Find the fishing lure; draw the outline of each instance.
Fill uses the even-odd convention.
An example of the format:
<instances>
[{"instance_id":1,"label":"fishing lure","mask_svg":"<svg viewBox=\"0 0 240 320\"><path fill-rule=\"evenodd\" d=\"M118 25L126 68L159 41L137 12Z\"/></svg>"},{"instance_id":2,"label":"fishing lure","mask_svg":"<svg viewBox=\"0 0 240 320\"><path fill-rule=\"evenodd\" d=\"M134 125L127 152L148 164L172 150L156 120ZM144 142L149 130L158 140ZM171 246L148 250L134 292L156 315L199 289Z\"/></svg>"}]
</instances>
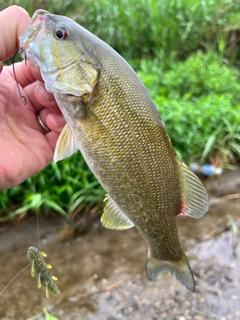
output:
<instances>
[{"instance_id":1,"label":"fishing lure","mask_svg":"<svg viewBox=\"0 0 240 320\"><path fill-rule=\"evenodd\" d=\"M43 252L38 250L36 247L32 246L28 248L27 255L31 265L31 273L32 277L37 276L38 278L38 288L41 288L41 284L42 285L46 287L46 297L49 297L49 291L51 291L55 296L59 296L60 292L55 282L57 278L53 276L50 276L48 269L52 268L52 266L46 263L44 259L47 255Z\"/></svg>"}]
</instances>

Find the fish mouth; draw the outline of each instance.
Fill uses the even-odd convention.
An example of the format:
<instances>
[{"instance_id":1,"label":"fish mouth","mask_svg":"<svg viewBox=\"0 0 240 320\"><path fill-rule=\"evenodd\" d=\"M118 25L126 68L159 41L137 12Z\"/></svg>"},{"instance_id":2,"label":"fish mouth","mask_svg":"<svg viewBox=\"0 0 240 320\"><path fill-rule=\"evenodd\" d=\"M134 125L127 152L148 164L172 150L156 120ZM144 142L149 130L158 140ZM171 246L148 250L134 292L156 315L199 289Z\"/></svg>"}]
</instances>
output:
<instances>
[{"instance_id":1,"label":"fish mouth","mask_svg":"<svg viewBox=\"0 0 240 320\"><path fill-rule=\"evenodd\" d=\"M37 66L44 63L37 51L34 48L35 44L41 41L47 35L48 31L47 25L50 20L57 23L57 19L47 11L43 10L44 9L40 9L35 12L30 21L24 33L19 36L20 41L20 45L19 52L25 60L27 58L31 63ZM52 74L56 73L60 69L48 70L46 71ZM76 61L71 62L71 63L61 67L62 70Z\"/></svg>"},{"instance_id":2,"label":"fish mouth","mask_svg":"<svg viewBox=\"0 0 240 320\"><path fill-rule=\"evenodd\" d=\"M45 10L39 9L34 14L31 20L30 20L26 29L19 37L20 43L19 52L25 60L26 58L33 64L38 66L38 61L37 61L39 57L35 57L35 56L32 51L32 47L34 46L34 43L36 43L46 36L47 32L46 31L46 17L49 13Z\"/></svg>"},{"instance_id":3,"label":"fish mouth","mask_svg":"<svg viewBox=\"0 0 240 320\"><path fill-rule=\"evenodd\" d=\"M20 46L23 51L27 45L28 46L33 40L37 41L42 39L42 38L46 33L45 29L46 23L46 15L49 14L47 11L40 9L35 12L26 29L24 33L20 35L19 39L21 44Z\"/></svg>"},{"instance_id":4,"label":"fish mouth","mask_svg":"<svg viewBox=\"0 0 240 320\"><path fill-rule=\"evenodd\" d=\"M72 80L71 76L75 69L74 65L78 62L78 56L69 56L65 59L59 56L59 42L55 42L53 31L56 27L59 20L59 16L53 15L46 11L40 9L35 12L23 34L19 35L20 43L19 53L32 64L39 67L41 75L46 87L47 91L54 93L74 94L79 92L75 88L76 84L72 84ZM66 85L65 81L70 81L70 83Z\"/></svg>"}]
</instances>

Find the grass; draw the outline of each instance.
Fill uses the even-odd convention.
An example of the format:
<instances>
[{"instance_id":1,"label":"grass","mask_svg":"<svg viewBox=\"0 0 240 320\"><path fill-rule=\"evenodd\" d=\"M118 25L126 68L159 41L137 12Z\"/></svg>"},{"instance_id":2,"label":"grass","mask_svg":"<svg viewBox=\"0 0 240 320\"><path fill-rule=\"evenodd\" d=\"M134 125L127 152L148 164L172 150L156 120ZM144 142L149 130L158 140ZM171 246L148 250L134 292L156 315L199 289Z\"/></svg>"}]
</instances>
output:
<instances>
[{"instance_id":1,"label":"grass","mask_svg":"<svg viewBox=\"0 0 240 320\"><path fill-rule=\"evenodd\" d=\"M240 148L240 138L239 125L240 121L239 74L237 68L232 68L239 65L240 51L237 44L239 40L236 32L239 22L240 1L234 0L137 0L127 1L92 0L60 1L32 0L6 1L0 0L0 10L12 4L18 4L27 10L31 16L35 10L41 8L53 13L69 16L111 45L124 57L130 61L147 87L165 123L173 144L181 158L188 163L194 160L202 162L212 161L217 154L222 164L239 162ZM80 154L79 154L57 164L51 163L45 170L12 189L0 192L0 222L5 222L24 215L31 210L48 215L53 210L69 221L83 209L88 210L100 207L105 193L89 170Z\"/></svg>"}]
</instances>

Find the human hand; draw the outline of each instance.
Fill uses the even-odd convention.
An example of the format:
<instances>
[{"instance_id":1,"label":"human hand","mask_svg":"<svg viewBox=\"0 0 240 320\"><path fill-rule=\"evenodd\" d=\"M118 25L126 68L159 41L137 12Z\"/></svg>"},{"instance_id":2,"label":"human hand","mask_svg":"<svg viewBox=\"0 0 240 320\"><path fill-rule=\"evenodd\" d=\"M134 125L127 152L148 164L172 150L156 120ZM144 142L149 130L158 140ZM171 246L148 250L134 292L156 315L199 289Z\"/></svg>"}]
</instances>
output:
<instances>
[{"instance_id":1,"label":"human hand","mask_svg":"<svg viewBox=\"0 0 240 320\"><path fill-rule=\"evenodd\" d=\"M54 149L59 135L65 123L65 121L52 95L45 90L38 68L33 66L29 62L25 67L25 62L17 63L15 65L17 80L20 86L21 94L26 97L27 101L26 106L19 94L13 72L12 66L7 67L3 67L1 61L8 59L15 53L18 48L18 37L25 29L30 18L25 10L16 6L12 6L0 12L0 118L0 190L8 189L19 184L32 175L40 171L52 161ZM42 121L51 130L48 132L42 128L37 118L38 113Z\"/></svg>"}]
</instances>

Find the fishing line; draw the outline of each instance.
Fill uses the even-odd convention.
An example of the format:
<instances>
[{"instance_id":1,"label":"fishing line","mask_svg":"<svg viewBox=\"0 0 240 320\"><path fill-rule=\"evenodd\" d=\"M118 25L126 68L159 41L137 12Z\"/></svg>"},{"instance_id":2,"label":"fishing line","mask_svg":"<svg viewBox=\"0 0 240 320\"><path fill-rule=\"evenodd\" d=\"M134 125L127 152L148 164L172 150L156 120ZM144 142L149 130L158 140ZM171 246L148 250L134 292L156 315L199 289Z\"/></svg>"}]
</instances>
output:
<instances>
[{"instance_id":1,"label":"fishing line","mask_svg":"<svg viewBox=\"0 0 240 320\"><path fill-rule=\"evenodd\" d=\"M15 68L15 61L17 53L19 53L23 52L22 48L18 48L13 57L13 65L12 63L13 68L13 72L17 87L19 94L19 95L24 101L24 105L28 104L27 103L26 96L22 95L21 93L19 84L17 78ZM24 57L25 62L25 66L27 64L26 55L25 53L25 59Z\"/></svg>"},{"instance_id":2,"label":"fishing line","mask_svg":"<svg viewBox=\"0 0 240 320\"><path fill-rule=\"evenodd\" d=\"M39 216L39 212L37 212L37 222L38 236L38 242L39 246L38 246L40 251L41 251L41 247L40 234L40 223Z\"/></svg>"},{"instance_id":3,"label":"fishing line","mask_svg":"<svg viewBox=\"0 0 240 320\"><path fill-rule=\"evenodd\" d=\"M40 220L39 216L40 212L39 207L36 209L37 221L37 226L38 242L38 247L41 252L41 245L40 230ZM34 188L35 194L37 194L36 181L36 176L34 176L33 179L34 184Z\"/></svg>"},{"instance_id":4,"label":"fishing line","mask_svg":"<svg viewBox=\"0 0 240 320\"><path fill-rule=\"evenodd\" d=\"M20 272L17 273L17 275L15 275L13 279L8 283L0 293L0 297L3 293L15 279L26 269L30 266L32 265L30 264L27 265L27 266L23 268Z\"/></svg>"},{"instance_id":5,"label":"fishing line","mask_svg":"<svg viewBox=\"0 0 240 320\"><path fill-rule=\"evenodd\" d=\"M32 265L30 264L29 264L26 266L13 277L4 288L0 293L0 297L1 296L14 280L24 271L29 267ZM39 212L37 212L37 223L38 237L39 249L41 250L40 233L40 225L39 216ZM36 182L35 177L33 177L34 181L35 195L36 193Z\"/></svg>"}]
</instances>

